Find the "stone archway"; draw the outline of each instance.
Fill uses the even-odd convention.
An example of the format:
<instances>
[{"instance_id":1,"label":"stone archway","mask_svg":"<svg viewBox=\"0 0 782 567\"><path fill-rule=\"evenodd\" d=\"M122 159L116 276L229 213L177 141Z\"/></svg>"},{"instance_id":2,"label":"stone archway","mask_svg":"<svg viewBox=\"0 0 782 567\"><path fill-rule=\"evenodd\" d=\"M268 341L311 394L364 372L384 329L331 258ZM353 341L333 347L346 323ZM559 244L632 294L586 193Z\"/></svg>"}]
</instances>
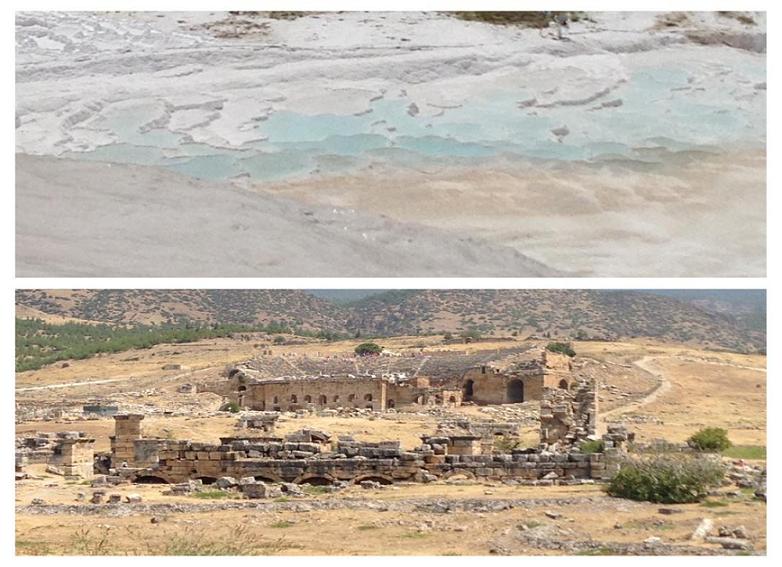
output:
<instances>
[{"instance_id":1,"label":"stone archway","mask_svg":"<svg viewBox=\"0 0 782 567\"><path fill-rule=\"evenodd\" d=\"M352 482L354 484L359 484L363 481L372 481L377 482L382 485L391 485L394 483L394 479L390 476L384 475L377 473L369 474L361 475L353 479Z\"/></svg>"},{"instance_id":2,"label":"stone archway","mask_svg":"<svg viewBox=\"0 0 782 567\"><path fill-rule=\"evenodd\" d=\"M568 390L569 389L569 385L566 379L561 379L558 385L560 389Z\"/></svg>"},{"instance_id":3,"label":"stone archway","mask_svg":"<svg viewBox=\"0 0 782 567\"><path fill-rule=\"evenodd\" d=\"M506 395L507 403L520 403L524 402L524 385L522 381L518 379L515 379L508 382Z\"/></svg>"},{"instance_id":4,"label":"stone archway","mask_svg":"<svg viewBox=\"0 0 782 567\"><path fill-rule=\"evenodd\" d=\"M275 475L267 474L257 474L252 477L257 481L269 483L278 483L285 482L280 478Z\"/></svg>"},{"instance_id":5,"label":"stone archway","mask_svg":"<svg viewBox=\"0 0 782 567\"><path fill-rule=\"evenodd\" d=\"M166 479L161 476L151 475L140 475L131 479L134 484L170 484L170 481Z\"/></svg>"},{"instance_id":6,"label":"stone archway","mask_svg":"<svg viewBox=\"0 0 782 567\"><path fill-rule=\"evenodd\" d=\"M464 382L463 387L463 401L472 401L474 394L474 380L469 379Z\"/></svg>"},{"instance_id":7,"label":"stone archway","mask_svg":"<svg viewBox=\"0 0 782 567\"><path fill-rule=\"evenodd\" d=\"M325 474L304 474L292 481L296 484L309 484L315 486L326 486L334 484L335 479L331 475Z\"/></svg>"}]
</instances>

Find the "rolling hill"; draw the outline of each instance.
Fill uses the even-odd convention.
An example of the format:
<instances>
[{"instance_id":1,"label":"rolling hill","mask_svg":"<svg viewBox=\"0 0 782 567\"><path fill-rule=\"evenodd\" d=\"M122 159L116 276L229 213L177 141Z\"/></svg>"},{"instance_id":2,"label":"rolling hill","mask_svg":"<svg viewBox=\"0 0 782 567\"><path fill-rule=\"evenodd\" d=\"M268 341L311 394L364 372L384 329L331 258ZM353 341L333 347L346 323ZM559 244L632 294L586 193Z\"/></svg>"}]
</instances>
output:
<instances>
[{"instance_id":1,"label":"rolling hill","mask_svg":"<svg viewBox=\"0 0 782 567\"><path fill-rule=\"evenodd\" d=\"M377 336L470 332L485 335L542 335L561 338L593 338L609 340L643 337L737 351L765 350L765 331L724 309L708 308L685 298L640 291L590 290L405 290L361 295L352 302L336 301L298 290L19 290L16 295L18 315L40 312L56 316L120 324L182 324L186 322L237 324L265 324L277 322L304 329Z\"/></svg>"}]
</instances>

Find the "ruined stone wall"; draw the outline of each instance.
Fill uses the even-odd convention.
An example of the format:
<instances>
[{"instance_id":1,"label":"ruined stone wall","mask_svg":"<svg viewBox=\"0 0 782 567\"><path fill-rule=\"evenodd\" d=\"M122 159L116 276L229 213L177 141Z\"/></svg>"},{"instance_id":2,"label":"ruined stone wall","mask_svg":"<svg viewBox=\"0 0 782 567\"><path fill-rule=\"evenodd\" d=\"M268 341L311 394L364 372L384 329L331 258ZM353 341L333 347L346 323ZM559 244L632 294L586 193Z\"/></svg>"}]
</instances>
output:
<instances>
[{"instance_id":1,"label":"ruined stone wall","mask_svg":"<svg viewBox=\"0 0 782 567\"><path fill-rule=\"evenodd\" d=\"M115 435L110 437L111 445L111 467L116 469L125 468L137 468L153 466L158 462L158 448L161 440L144 438L142 428L143 415L133 414L114 416L115 422Z\"/></svg>"},{"instance_id":2,"label":"ruined stone wall","mask_svg":"<svg viewBox=\"0 0 782 567\"><path fill-rule=\"evenodd\" d=\"M387 382L379 378L353 379L337 379L322 377L323 378L282 381L266 381L249 384L244 397L244 406L254 410L275 411L293 411L306 408L322 409L344 407L369 408L379 412L387 408Z\"/></svg>"},{"instance_id":3,"label":"ruined stone wall","mask_svg":"<svg viewBox=\"0 0 782 567\"><path fill-rule=\"evenodd\" d=\"M387 392L388 400L387 407L401 407L414 405L425 406L454 406L462 404L462 390L438 387L420 386L414 383L405 382L400 384L389 383Z\"/></svg>"},{"instance_id":4,"label":"ruined stone wall","mask_svg":"<svg viewBox=\"0 0 782 567\"><path fill-rule=\"evenodd\" d=\"M481 366L467 371L462 377L462 389L464 401L471 401L481 404L495 404L518 403L524 401L542 400L543 394L544 376L542 372L536 373L502 373L489 366ZM471 384L472 396L468 395Z\"/></svg>"},{"instance_id":5,"label":"ruined stone wall","mask_svg":"<svg viewBox=\"0 0 782 567\"><path fill-rule=\"evenodd\" d=\"M22 470L27 464L44 464L51 465L50 472L63 475L89 479L93 477L95 439L86 437L85 432L71 431L53 433L39 432L33 436L17 437L16 442L16 465L18 470Z\"/></svg>"},{"instance_id":6,"label":"ruined stone wall","mask_svg":"<svg viewBox=\"0 0 782 567\"><path fill-rule=\"evenodd\" d=\"M567 355L550 351L545 348L542 352L542 363L544 367L549 370L559 371L567 373L572 371L572 359Z\"/></svg>"},{"instance_id":7,"label":"ruined stone wall","mask_svg":"<svg viewBox=\"0 0 782 567\"><path fill-rule=\"evenodd\" d=\"M112 458L111 467L118 468L125 464L132 467L135 461L135 450L134 441L141 439L142 435L141 423L144 418L144 415L132 414L126 415L118 415L114 416L115 422L115 435L110 437Z\"/></svg>"},{"instance_id":8,"label":"ruined stone wall","mask_svg":"<svg viewBox=\"0 0 782 567\"><path fill-rule=\"evenodd\" d=\"M478 438L447 440L439 450L437 444L426 444L416 451L403 451L397 442L362 443L351 440L340 440L332 450L315 443L297 443L285 441L261 441L250 439L226 438L218 445L180 441L160 441L159 462L155 467L135 472L137 481L153 478L172 483L195 479L210 483L223 476L238 478L251 477L267 482L328 483L338 480L356 482L369 479L390 482L401 480L418 481L445 478L459 474L472 478L499 480L513 479L536 484L560 484L592 478L593 468L599 473L602 456L577 453L548 453L520 451L497 455L468 454L477 450Z\"/></svg>"},{"instance_id":9,"label":"ruined stone wall","mask_svg":"<svg viewBox=\"0 0 782 567\"><path fill-rule=\"evenodd\" d=\"M91 438L80 438L78 439L63 439L55 450L55 459L53 459L53 464L57 465L66 477L78 477L84 479L92 479L94 476L94 451L95 439Z\"/></svg>"},{"instance_id":10,"label":"ruined stone wall","mask_svg":"<svg viewBox=\"0 0 782 567\"><path fill-rule=\"evenodd\" d=\"M598 405L597 390L594 380L586 379L575 382L570 390L555 388L545 390L540 412L540 431L541 443L549 445L571 446L587 438L596 434Z\"/></svg>"},{"instance_id":11,"label":"ruined stone wall","mask_svg":"<svg viewBox=\"0 0 782 567\"><path fill-rule=\"evenodd\" d=\"M423 405L425 402L425 396L423 392L428 388L428 380L426 380L427 386L420 388L413 384L408 383L400 384L388 384L387 393L387 406L390 408L396 408L418 404Z\"/></svg>"}]
</instances>

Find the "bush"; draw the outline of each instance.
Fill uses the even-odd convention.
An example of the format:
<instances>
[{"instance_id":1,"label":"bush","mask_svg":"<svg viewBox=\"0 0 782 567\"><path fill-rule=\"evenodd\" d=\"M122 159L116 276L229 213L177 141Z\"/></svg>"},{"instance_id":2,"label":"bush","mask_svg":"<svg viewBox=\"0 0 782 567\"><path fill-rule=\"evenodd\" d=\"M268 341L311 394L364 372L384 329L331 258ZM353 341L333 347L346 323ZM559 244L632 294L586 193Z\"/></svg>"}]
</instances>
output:
<instances>
[{"instance_id":1,"label":"bush","mask_svg":"<svg viewBox=\"0 0 782 567\"><path fill-rule=\"evenodd\" d=\"M727 430L715 427L710 427L702 429L690 437L687 441L688 445L693 448L701 451L716 452L720 452L733 446L727 436Z\"/></svg>"},{"instance_id":2,"label":"bush","mask_svg":"<svg viewBox=\"0 0 782 567\"><path fill-rule=\"evenodd\" d=\"M367 342L368 343L363 343L355 347L354 351L358 356L377 355L384 349L375 343Z\"/></svg>"},{"instance_id":3,"label":"bush","mask_svg":"<svg viewBox=\"0 0 782 567\"><path fill-rule=\"evenodd\" d=\"M576 357L576 352L572 348L570 343L555 342L551 342L546 346L546 350L551 352L564 354L570 357Z\"/></svg>"},{"instance_id":4,"label":"bush","mask_svg":"<svg viewBox=\"0 0 782 567\"><path fill-rule=\"evenodd\" d=\"M580 447L581 452L586 454L599 453L604 452L605 445L603 440L597 439L599 440L589 440L582 443Z\"/></svg>"},{"instance_id":5,"label":"bush","mask_svg":"<svg viewBox=\"0 0 782 567\"><path fill-rule=\"evenodd\" d=\"M520 441L518 438L507 435L502 435L501 437L495 438L494 442L494 446L495 452L501 454L505 454L509 453L520 446Z\"/></svg>"},{"instance_id":6,"label":"bush","mask_svg":"<svg viewBox=\"0 0 782 567\"><path fill-rule=\"evenodd\" d=\"M467 340L479 340L482 336L481 332L475 328L471 328L467 330L460 333L460 338Z\"/></svg>"},{"instance_id":7,"label":"bush","mask_svg":"<svg viewBox=\"0 0 782 567\"><path fill-rule=\"evenodd\" d=\"M681 456L677 457L667 456L661 456L649 459L641 459L625 462L615 476L611 479L607 492L613 496L634 500L668 504L697 502L706 497L710 489L719 486L724 475L724 467L717 461L702 457Z\"/></svg>"},{"instance_id":8,"label":"bush","mask_svg":"<svg viewBox=\"0 0 782 567\"><path fill-rule=\"evenodd\" d=\"M238 413L240 410L240 406L235 402L227 402L220 407L220 411L226 411L232 413Z\"/></svg>"}]
</instances>

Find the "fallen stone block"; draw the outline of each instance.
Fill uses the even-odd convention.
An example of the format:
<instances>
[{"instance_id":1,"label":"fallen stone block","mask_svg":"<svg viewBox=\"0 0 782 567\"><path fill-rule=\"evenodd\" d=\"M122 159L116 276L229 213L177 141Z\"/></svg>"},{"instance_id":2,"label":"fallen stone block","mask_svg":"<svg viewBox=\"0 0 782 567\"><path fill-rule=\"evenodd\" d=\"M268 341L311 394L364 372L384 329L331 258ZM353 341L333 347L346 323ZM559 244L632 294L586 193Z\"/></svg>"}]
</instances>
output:
<instances>
[{"instance_id":1,"label":"fallen stone block","mask_svg":"<svg viewBox=\"0 0 782 567\"><path fill-rule=\"evenodd\" d=\"M724 549L737 550L748 550L751 546L749 541L736 538L728 537L710 536L705 538L705 543L720 544Z\"/></svg>"},{"instance_id":2,"label":"fallen stone block","mask_svg":"<svg viewBox=\"0 0 782 567\"><path fill-rule=\"evenodd\" d=\"M699 524L693 532L690 538L692 540L703 540L710 533L713 528L713 521L708 518L703 518Z\"/></svg>"},{"instance_id":3,"label":"fallen stone block","mask_svg":"<svg viewBox=\"0 0 782 567\"><path fill-rule=\"evenodd\" d=\"M222 489L233 488L237 486L238 484L237 480L233 477L222 477L217 479L215 483L216 487Z\"/></svg>"},{"instance_id":4,"label":"fallen stone block","mask_svg":"<svg viewBox=\"0 0 782 567\"><path fill-rule=\"evenodd\" d=\"M278 486L268 485L262 482L257 482L253 484L246 484L242 486L242 491L247 498L254 499L259 499L276 498L282 496L282 491Z\"/></svg>"}]
</instances>

